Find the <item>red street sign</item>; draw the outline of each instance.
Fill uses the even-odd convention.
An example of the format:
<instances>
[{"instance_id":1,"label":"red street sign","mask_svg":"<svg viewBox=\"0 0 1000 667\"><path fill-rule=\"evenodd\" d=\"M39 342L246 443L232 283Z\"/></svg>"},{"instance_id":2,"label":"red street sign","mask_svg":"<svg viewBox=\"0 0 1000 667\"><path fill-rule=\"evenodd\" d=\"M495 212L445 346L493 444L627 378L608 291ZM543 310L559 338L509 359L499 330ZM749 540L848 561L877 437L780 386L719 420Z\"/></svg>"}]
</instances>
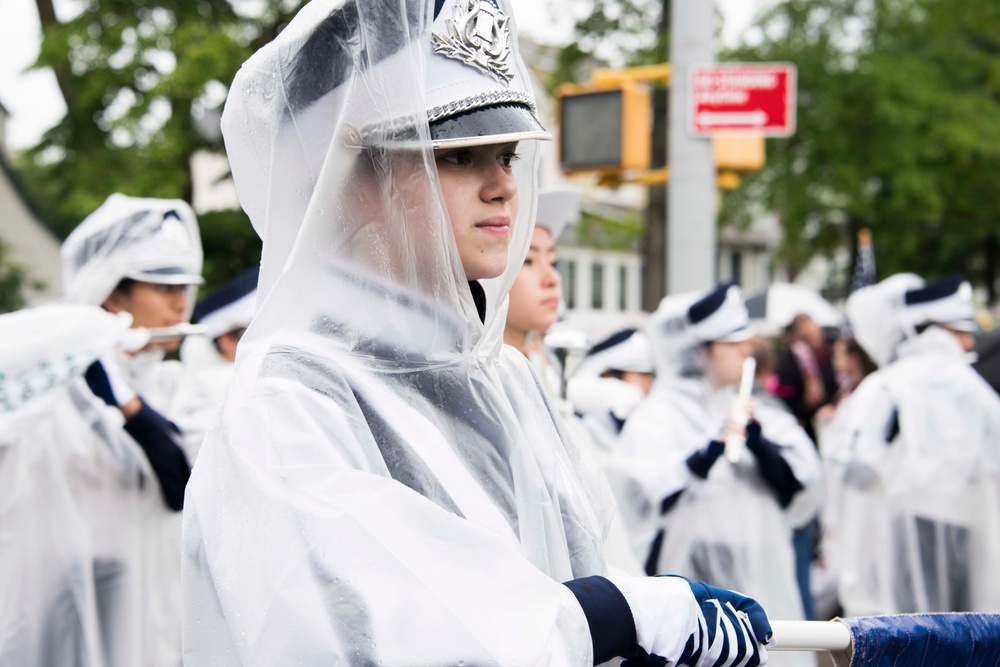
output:
<instances>
[{"instance_id":1,"label":"red street sign","mask_svg":"<svg viewBox=\"0 0 1000 667\"><path fill-rule=\"evenodd\" d=\"M786 137L794 134L796 99L796 67L787 63L724 63L692 67L689 83L690 115L688 126L692 136L709 136L721 134L751 134L759 136Z\"/></svg>"}]
</instances>

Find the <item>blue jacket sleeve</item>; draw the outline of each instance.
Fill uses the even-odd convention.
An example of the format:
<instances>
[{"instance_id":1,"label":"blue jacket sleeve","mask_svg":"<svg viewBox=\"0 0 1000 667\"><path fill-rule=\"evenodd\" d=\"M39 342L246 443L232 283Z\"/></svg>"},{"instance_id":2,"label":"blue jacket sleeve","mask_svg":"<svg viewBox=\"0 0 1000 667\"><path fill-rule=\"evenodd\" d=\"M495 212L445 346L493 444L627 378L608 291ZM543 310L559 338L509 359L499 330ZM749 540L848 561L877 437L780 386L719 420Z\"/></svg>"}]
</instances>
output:
<instances>
[{"instance_id":1,"label":"blue jacket sleeve","mask_svg":"<svg viewBox=\"0 0 1000 667\"><path fill-rule=\"evenodd\" d=\"M183 451L176 440L180 429L144 402L140 411L125 423L125 430L142 448L159 482L162 495L167 506L173 511L181 511L183 507L184 491L191 472L190 466Z\"/></svg>"},{"instance_id":2,"label":"blue jacket sleeve","mask_svg":"<svg viewBox=\"0 0 1000 667\"><path fill-rule=\"evenodd\" d=\"M756 458L762 474L768 484L776 494L781 508L787 508L793 498L803 487L782 455L779 446L763 437L760 423L752 420L747 427L747 446Z\"/></svg>"},{"instance_id":3,"label":"blue jacket sleeve","mask_svg":"<svg viewBox=\"0 0 1000 667\"><path fill-rule=\"evenodd\" d=\"M569 581L564 583L576 597L585 614L591 633L594 655L594 665L600 664L619 656L631 656L638 648L635 621L627 601L617 587L607 579L599 576L590 576Z\"/></svg>"}]
</instances>

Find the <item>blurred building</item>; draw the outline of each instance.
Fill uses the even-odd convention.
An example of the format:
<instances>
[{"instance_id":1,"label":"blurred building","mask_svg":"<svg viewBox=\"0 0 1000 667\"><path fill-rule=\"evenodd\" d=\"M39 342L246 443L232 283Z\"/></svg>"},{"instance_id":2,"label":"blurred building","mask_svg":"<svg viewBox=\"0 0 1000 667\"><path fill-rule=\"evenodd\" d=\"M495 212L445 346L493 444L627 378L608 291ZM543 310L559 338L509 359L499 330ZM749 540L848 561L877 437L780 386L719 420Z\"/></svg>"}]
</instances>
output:
<instances>
[{"instance_id":1,"label":"blurred building","mask_svg":"<svg viewBox=\"0 0 1000 667\"><path fill-rule=\"evenodd\" d=\"M15 176L10 162L11 158L7 151L6 130L7 110L0 103L0 243L4 248L4 264L19 266L27 274L22 289L22 295L27 303L31 305L55 299L61 291L60 240L30 204Z\"/></svg>"}]
</instances>

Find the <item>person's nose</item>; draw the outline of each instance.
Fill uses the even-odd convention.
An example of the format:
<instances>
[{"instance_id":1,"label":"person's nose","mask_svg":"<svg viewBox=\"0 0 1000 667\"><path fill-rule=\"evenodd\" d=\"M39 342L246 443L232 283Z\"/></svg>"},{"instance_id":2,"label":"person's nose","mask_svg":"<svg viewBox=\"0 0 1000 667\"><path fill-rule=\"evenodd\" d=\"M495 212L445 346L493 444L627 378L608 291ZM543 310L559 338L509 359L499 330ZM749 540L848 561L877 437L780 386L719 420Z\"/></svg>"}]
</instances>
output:
<instances>
[{"instance_id":1,"label":"person's nose","mask_svg":"<svg viewBox=\"0 0 1000 667\"><path fill-rule=\"evenodd\" d=\"M512 171L493 161L484 179L482 194L484 201L510 201L517 195L517 185Z\"/></svg>"},{"instance_id":2,"label":"person's nose","mask_svg":"<svg viewBox=\"0 0 1000 667\"><path fill-rule=\"evenodd\" d=\"M542 283L544 287L555 287L559 286L561 277L555 265L546 261L543 266L544 266L542 278Z\"/></svg>"},{"instance_id":3,"label":"person's nose","mask_svg":"<svg viewBox=\"0 0 1000 667\"><path fill-rule=\"evenodd\" d=\"M179 290L174 293L174 297L172 300L172 306L175 312L182 315L187 309L189 304L189 300L187 290Z\"/></svg>"}]
</instances>

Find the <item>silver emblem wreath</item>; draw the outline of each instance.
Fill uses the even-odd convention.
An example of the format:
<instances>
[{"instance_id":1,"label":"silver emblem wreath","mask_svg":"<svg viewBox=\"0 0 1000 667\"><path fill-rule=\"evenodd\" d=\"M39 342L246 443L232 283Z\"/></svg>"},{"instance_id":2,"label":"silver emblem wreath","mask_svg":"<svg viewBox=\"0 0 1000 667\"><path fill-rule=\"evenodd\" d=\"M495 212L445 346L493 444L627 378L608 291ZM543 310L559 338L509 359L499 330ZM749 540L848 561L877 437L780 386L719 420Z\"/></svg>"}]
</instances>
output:
<instances>
[{"instance_id":1,"label":"silver emblem wreath","mask_svg":"<svg viewBox=\"0 0 1000 667\"><path fill-rule=\"evenodd\" d=\"M432 33L433 51L446 57L458 60L496 78L500 82L506 84L513 78L508 62L510 51L510 30L509 17L488 0L457 0L452 17L447 20L448 34Z\"/></svg>"}]
</instances>

